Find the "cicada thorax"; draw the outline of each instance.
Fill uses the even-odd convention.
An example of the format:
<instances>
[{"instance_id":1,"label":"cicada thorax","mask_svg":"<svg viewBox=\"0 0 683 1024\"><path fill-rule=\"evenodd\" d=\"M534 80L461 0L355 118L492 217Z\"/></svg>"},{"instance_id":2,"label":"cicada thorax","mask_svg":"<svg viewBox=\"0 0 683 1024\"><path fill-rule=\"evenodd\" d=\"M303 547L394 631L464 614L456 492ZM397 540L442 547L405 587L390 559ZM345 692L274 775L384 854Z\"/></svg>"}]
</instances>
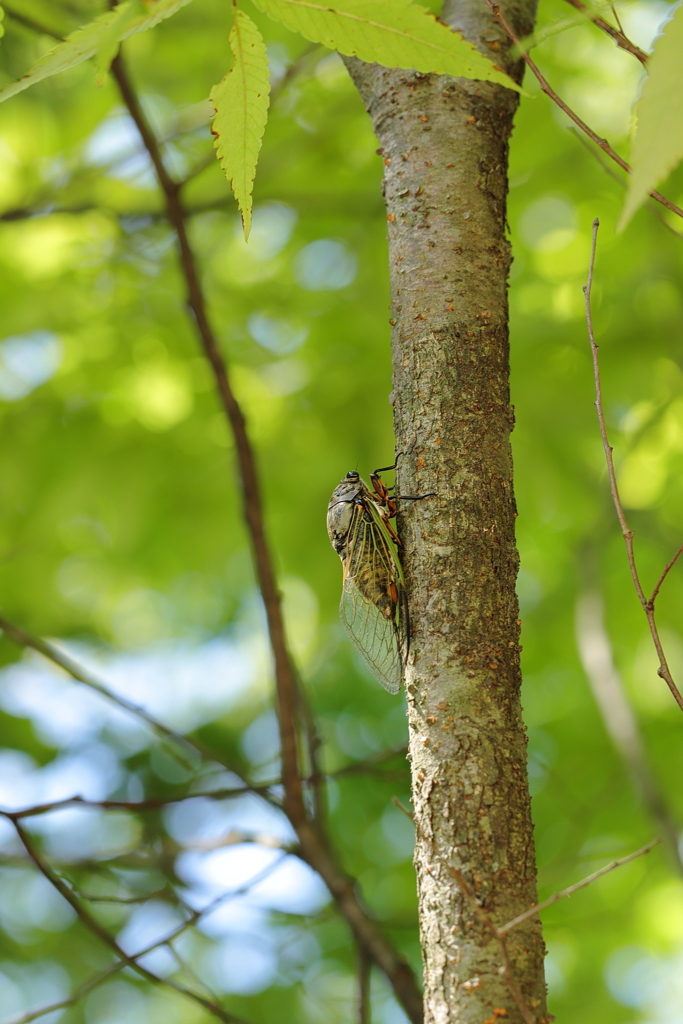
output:
<instances>
[{"instance_id":1,"label":"cicada thorax","mask_svg":"<svg viewBox=\"0 0 683 1024\"><path fill-rule=\"evenodd\" d=\"M343 562L346 560L350 534L352 526L355 520L355 511L358 499L367 489L357 473L351 471L334 490L328 505L327 520L328 535L333 546Z\"/></svg>"}]
</instances>

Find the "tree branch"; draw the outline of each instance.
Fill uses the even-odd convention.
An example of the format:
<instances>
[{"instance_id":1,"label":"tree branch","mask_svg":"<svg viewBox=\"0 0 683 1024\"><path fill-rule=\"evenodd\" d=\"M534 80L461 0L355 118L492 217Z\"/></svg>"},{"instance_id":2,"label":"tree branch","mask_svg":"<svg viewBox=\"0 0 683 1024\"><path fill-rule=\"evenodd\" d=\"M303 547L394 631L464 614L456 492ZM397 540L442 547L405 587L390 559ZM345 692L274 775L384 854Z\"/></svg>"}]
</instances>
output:
<instances>
[{"instance_id":1,"label":"tree branch","mask_svg":"<svg viewBox=\"0 0 683 1024\"><path fill-rule=\"evenodd\" d=\"M631 173L631 167L611 146L608 141L597 134L581 119L551 87L538 67L530 56L523 48L519 39L496 3L492 0L485 0L490 9L501 24L511 40L518 48L521 56L538 81L542 91L598 146L627 173ZM683 218L683 210L656 190L652 190L648 194L676 215Z\"/></svg>"},{"instance_id":2,"label":"tree branch","mask_svg":"<svg viewBox=\"0 0 683 1024\"><path fill-rule=\"evenodd\" d=\"M36 805L14 811L0 808L0 814L7 813L18 819L40 815L69 806L91 807L105 810L120 809L129 811L134 813L147 810L154 810L187 800L199 798L222 800L243 795L250 792L262 795L271 787L256 787L190 792L178 797L151 798L141 801L89 800L77 795L72 797Z\"/></svg>"},{"instance_id":3,"label":"tree branch","mask_svg":"<svg viewBox=\"0 0 683 1024\"><path fill-rule=\"evenodd\" d=\"M683 699L672 677L662 645L655 619L654 604L660 588L666 576L675 563L680 550L666 567L649 600L645 595L639 576L636 564L633 544L634 532L629 529L618 491L612 448L609 443L604 415L598 353L598 347L595 341L592 321L591 296L599 223L597 217L593 223L592 243L587 284L583 288L585 300L586 319L592 357L596 395L595 403L607 466L612 497L626 547L630 570L636 592L646 617L652 638L659 660L658 674L667 684L679 708L683 711Z\"/></svg>"},{"instance_id":4,"label":"tree branch","mask_svg":"<svg viewBox=\"0 0 683 1024\"><path fill-rule=\"evenodd\" d=\"M218 1005L180 984L169 979L160 977L138 963L135 957L129 956L103 926L97 921L65 882L52 869L39 853L37 848L22 825L5 812L5 816L11 820L19 838L28 855L41 873L70 905L82 923L123 961L122 966L128 966L145 979L157 985L166 986L198 1004L226 1024L248 1024L241 1018L228 1012Z\"/></svg>"},{"instance_id":5,"label":"tree branch","mask_svg":"<svg viewBox=\"0 0 683 1024\"><path fill-rule=\"evenodd\" d=\"M277 803L266 787L260 786L252 787L233 766L200 742L178 733L161 723L142 708L126 698L116 694L84 668L49 642L28 633L5 618L0 616L0 630L21 646L32 649L67 672L72 678L94 690L110 701L146 723L151 729L163 739L178 745L186 752L211 762L221 764L238 777L243 784L246 790L257 792L270 802ZM193 772L196 768L196 763L187 760L177 748L169 742L169 752L187 768Z\"/></svg>"},{"instance_id":6,"label":"tree branch","mask_svg":"<svg viewBox=\"0 0 683 1024\"><path fill-rule=\"evenodd\" d=\"M566 0L571 6L585 14L595 25L601 29L612 38L618 47L630 53L645 66L648 60L648 54L631 41L621 30L616 28L592 10L580 0Z\"/></svg>"},{"instance_id":7,"label":"tree branch","mask_svg":"<svg viewBox=\"0 0 683 1024\"><path fill-rule=\"evenodd\" d=\"M615 181L616 181L622 189L627 189L627 181L621 178L608 162L604 160L600 152L593 148L583 134L574 127L570 126L570 130L577 140L597 162L604 172ZM683 234L669 224L662 209L657 205L650 203L644 207L653 214L667 231L679 240L683 240Z\"/></svg>"},{"instance_id":8,"label":"tree branch","mask_svg":"<svg viewBox=\"0 0 683 1024\"><path fill-rule=\"evenodd\" d=\"M558 892L507 923L496 930L504 935L561 899L565 898L586 887L599 878L647 853L662 841L657 838L652 840L640 849L629 855L611 862L580 881Z\"/></svg>"},{"instance_id":9,"label":"tree branch","mask_svg":"<svg viewBox=\"0 0 683 1024\"><path fill-rule=\"evenodd\" d=\"M649 600L649 604L653 605L665 580L669 573L676 563L678 559L683 552L683 543L664 569L655 587Z\"/></svg>"},{"instance_id":10,"label":"tree branch","mask_svg":"<svg viewBox=\"0 0 683 1024\"><path fill-rule=\"evenodd\" d=\"M177 958L177 953L170 944L204 915L211 912L219 905L248 892L258 883L268 877L283 859L279 857L237 889L222 894L200 910L191 912L190 918L173 931L164 937L155 941L137 953L133 954L128 958L120 959L103 971L89 979L72 992L70 996L66 999L2 1022L2 1024L27 1024L53 1011L75 1005L88 993L119 971L130 965L129 960L136 961L163 946L167 945ZM234 1024L248 1024L237 1017L233 1017ZM167 983L165 979L158 979L163 984Z\"/></svg>"}]
</instances>

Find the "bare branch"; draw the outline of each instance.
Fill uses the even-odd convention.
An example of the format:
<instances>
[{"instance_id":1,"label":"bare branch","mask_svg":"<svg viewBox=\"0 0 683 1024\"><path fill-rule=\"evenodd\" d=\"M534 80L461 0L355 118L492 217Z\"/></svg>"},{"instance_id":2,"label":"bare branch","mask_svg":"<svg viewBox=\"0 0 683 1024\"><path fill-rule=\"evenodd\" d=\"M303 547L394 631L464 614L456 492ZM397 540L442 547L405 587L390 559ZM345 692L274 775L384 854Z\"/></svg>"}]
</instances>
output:
<instances>
[{"instance_id":1,"label":"bare branch","mask_svg":"<svg viewBox=\"0 0 683 1024\"><path fill-rule=\"evenodd\" d=\"M415 818L413 812L412 812L402 804L398 797L393 796L391 801L394 806L399 810L415 825Z\"/></svg>"},{"instance_id":2,"label":"bare branch","mask_svg":"<svg viewBox=\"0 0 683 1024\"><path fill-rule=\"evenodd\" d=\"M604 875L646 854L662 841L657 838L652 840L640 849L629 855L613 861L580 881L558 892L507 923L496 931L503 935L520 925L556 902L573 894Z\"/></svg>"},{"instance_id":3,"label":"bare branch","mask_svg":"<svg viewBox=\"0 0 683 1024\"><path fill-rule=\"evenodd\" d=\"M191 913L190 918L169 934L149 945L137 953L131 955L130 960L138 960L162 946L168 946L175 957L179 959L177 952L170 944L203 916L214 910L217 906L246 893L272 873L283 858L279 857L237 889L222 894L202 909ZM29 1012L23 1015L5 1020L0 1024L27 1024L55 1010L75 1005L89 992L129 965L128 959L123 959L116 962L75 989L67 999ZM239 1018L232 1019L239 1024Z\"/></svg>"},{"instance_id":4,"label":"bare branch","mask_svg":"<svg viewBox=\"0 0 683 1024\"><path fill-rule=\"evenodd\" d=\"M164 888L136 896L126 897L119 897L86 893L81 891L79 895L84 900L90 903L110 903L120 905L131 905L144 903L149 901L162 899L167 897L172 898L177 895L169 888L164 886Z\"/></svg>"},{"instance_id":5,"label":"bare branch","mask_svg":"<svg viewBox=\"0 0 683 1024\"><path fill-rule=\"evenodd\" d=\"M110 948L123 963L122 966L128 966L147 980L157 985L169 987L198 1004L226 1024L247 1024L243 1019L226 1011L222 1007L169 978L161 978L137 962L136 958L127 954L109 933L89 911L62 878L58 876L41 856L36 846L20 823L14 819L13 823L18 836L28 855L42 874L72 907L81 922L104 944Z\"/></svg>"},{"instance_id":6,"label":"bare branch","mask_svg":"<svg viewBox=\"0 0 683 1024\"><path fill-rule=\"evenodd\" d=\"M121 809L134 813L149 810L155 810L187 800L200 798L218 800L241 796L249 792L267 796L273 784L266 786L242 787L230 789L189 792L177 797L151 798L142 801L88 800L78 795L68 798L15 810L0 807L0 812L17 819L36 816L74 805L109 810Z\"/></svg>"},{"instance_id":7,"label":"bare branch","mask_svg":"<svg viewBox=\"0 0 683 1024\"><path fill-rule=\"evenodd\" d=\"M30 1024L34 1021L53 1012L75 1006L91 991L97 987L110 977L112 972L108 970L94 976L76 989L65 999L4 1019L0 1024Z\"/></svg>"},{"instance_id":8,"label":"bare branch","mask_svg":"<svg viewBox=\"0 0 683 1024\"><path fill-rule=\"evenodd\" d=\"M639 576L636 564L633 541L634 531L629 529L619 494L613 457L613 450L609 443L603 407L598 351L593 329L591 305L591 292L594 270L599 222L597 218L593 222L592 244L587 284L583 288L585 300L586 319L592 357L596 395L595 402L608 472L612 497L626 547L631 575L637 595L645 613L652 638L659 660L658 674L665 680L679 708L683 711L683 697L674 683L662 645L655 619L654 602L660 587L670 569L676 561L678 553L671 561L660 578L651 598L646 598Z\"/></svg>"},{"instance_id":9,"label":"bare branch","mask_svg":"<svg viewBox=\"0 0 683 1024\"><path fill-rule=\"evenodd\" d=\"M551 87L534 61L524 49L519 39L494 0L484 0L504 28L509 37L518 48L521 56L538 81L542 91L598 146L627 173L631 173L631 167L611 146L608 141L597 134L581 119ZM648 192L650 196L678 216L683 218L683 210L656 190Z\"/></svg>"},{"instance_id":10,"label":"bare branch","mask_svg":"<svg viewBox=\"0 0 683 1024\"><path fill-rule=\"evenodd\" d=\"M587 138L574 127L570 126L569 129L577 140L597 162L604 172L615 181L625 190L627 187L627 180L623 179L602 156L600 152L591 146ZM653 214L667 231L679 240L683 240L683 233L679 232L667 221L663 210L655 203L647 203L644 208Z\"/></svg>"},{"instance_id":11,"label":"bare branch","mask_svg":"<svg viewBox=\"0 0 683 1024\"><path fill-rule=\"evenodd\" d=\"M617 29L590 8L580 0L565 0L576 9L586 14L589 19L613 39L617 46L630 53L645 66L648 59L648 54L631 41L623 32L620 27Z\"/></svg>"},{"instance_id":12,"label":"bare branch","mask_svg":"<svg viewBox=\"0 0 683 1024\"><path fill-rule=\"evenodd\" d=\"M683 543L664 569L653 591L648 603L653 606L661 588L667 576L676 563L678 559L683 552Z\"/></svg>"},{"instance_id":13,"label":"bare branch","mask_svg":"<svg viewBox=\"0 0 683 1024\"><path fill-rule=\"evenodd\" d=\"M607 731L628 769L640 797L657 824L679 871L683 871L683 864L678 842L678 831L667 808L666 803L650 767L634 713L625 694L621 678L614 664L610 642L604 626L602 601L598 592L590 591L583 594L577 603L576 616L577 643L581 660Z\"/></svg>"},{"instance_id":14,"label":"bare branch","mask_svg":"<svg viewBox=\"0 0 683 1024\"><path fill-rule=\"evenodd\" d=\"M196 739L191 739L169 728L152 716L142 707L115 693L92 674L52 644L28 633L3 617L0 617L0 630L21 646L32 649L63 669L75 680L82 683L144 722L164 740L169 741L168 751L190 771L196 771L196 762L185 757L184 752L207 761L220 764L238 777L243 784L246 790L257 792L270 802L277 803L266 787L252 787L248 781L241 776L234 766Z\"/></svg>"}]
</instances>

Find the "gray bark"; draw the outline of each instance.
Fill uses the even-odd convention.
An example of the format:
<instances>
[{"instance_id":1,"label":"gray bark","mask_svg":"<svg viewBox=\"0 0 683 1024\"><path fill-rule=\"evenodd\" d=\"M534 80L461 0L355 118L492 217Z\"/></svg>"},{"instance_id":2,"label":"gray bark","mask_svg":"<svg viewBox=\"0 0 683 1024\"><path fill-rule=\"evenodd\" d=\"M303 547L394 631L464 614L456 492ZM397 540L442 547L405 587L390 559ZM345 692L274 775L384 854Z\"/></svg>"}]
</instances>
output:
<instances>
[{"instance_id":1,"label":"gray bark","mask_svg":"<svg viewBox=\"0 0 683 1024\"><path fill-rule=\"evenodd\" d=\"M515 585L518 563L514 532L515 509L510 441L514 415L509 402L507 278L511 251L505 234L508 142L518 98L514 92L488 83L420 74L347 61L372 119L384 160L391 280L395 429L400 460L397 480L407 494L437 491L437 498L406 506L399 516L412 625L411 651L406 674L416 835L416 861L424 967L426 1024L546 1021L541 924L535 919L509 935L510 965L524 1005L521 1009L504 974L501 945L459 887L452 870L459 871L490 919L501 926L537 901L534 846L526 768L526 739L520 708L519 623ZM448 4L443 18L519 79L522 69L511 61L506 36L482 0ZM535 0L500 4L521 37L533 29Z\"/></svg>"}]
</instances>

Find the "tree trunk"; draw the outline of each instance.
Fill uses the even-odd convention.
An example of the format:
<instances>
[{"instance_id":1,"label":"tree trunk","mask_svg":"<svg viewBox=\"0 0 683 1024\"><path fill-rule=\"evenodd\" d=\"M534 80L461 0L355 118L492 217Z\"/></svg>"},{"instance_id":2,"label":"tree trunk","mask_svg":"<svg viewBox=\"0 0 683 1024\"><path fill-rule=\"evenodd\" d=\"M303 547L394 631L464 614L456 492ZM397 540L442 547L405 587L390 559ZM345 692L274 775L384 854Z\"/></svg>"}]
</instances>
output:
<instances>
[{"instance_id":1,"label":"tree trunk","mask_svg":"<svg viewBox=\"0 0 683 1024\"><path fill-rule=\"evenodd\" d=\"M391 271L395 429L401 458L397 477L406 494L437 492L437 497L420 504L405 504L399 518L411 616L411 650L406 674L416 835L415 857L424 966L425 1024L545 1022L544 946L537 918L508 934L509 971L505 972L503 948L485 918L500 926L537 902L535 856L526 769L525 733L520 709L519 624L515 585L518 563L514 532L515 509L510 439L514 416L509 402L507 278L511 252L505 235L508 143L518 96L494 84L381 68L349 59L348 66L372 118L383 156ZM445 9L444 18L519 80L522 68L511 60L506 36L482 0L464 0ZM500 5L521 37L533 30L535 0Z\"/></svg>"}]
</instances>

